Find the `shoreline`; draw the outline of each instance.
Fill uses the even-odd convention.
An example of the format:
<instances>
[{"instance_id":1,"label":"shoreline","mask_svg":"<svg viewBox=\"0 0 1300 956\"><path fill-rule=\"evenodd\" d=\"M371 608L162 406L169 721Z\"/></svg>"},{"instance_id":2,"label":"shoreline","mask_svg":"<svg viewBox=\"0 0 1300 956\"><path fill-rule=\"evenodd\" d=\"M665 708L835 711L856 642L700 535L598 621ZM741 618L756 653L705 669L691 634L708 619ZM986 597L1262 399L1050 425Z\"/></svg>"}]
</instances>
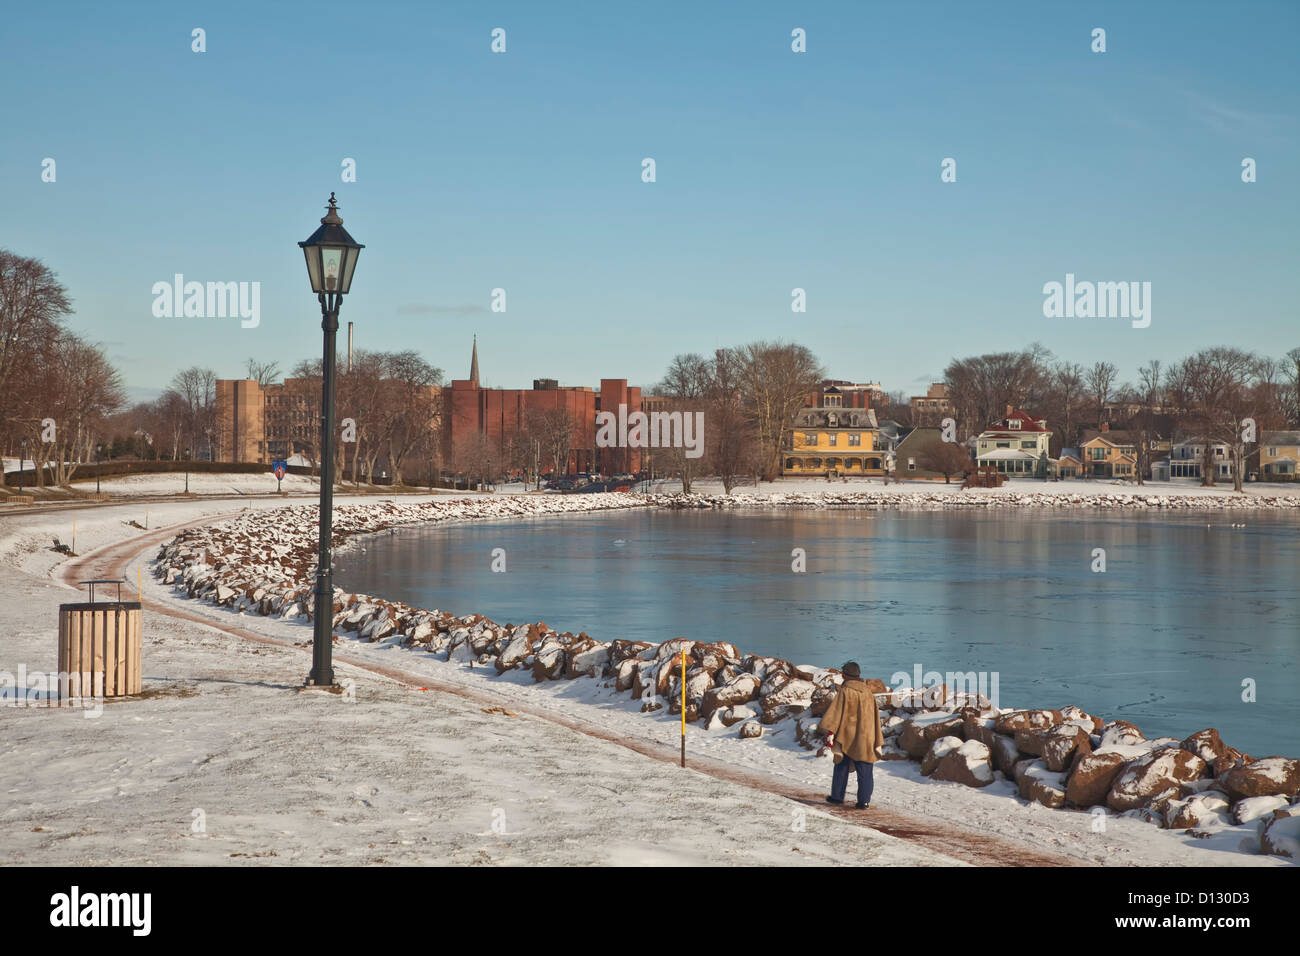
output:
<instances>
[{"instance_id":1,"label":"shoreline","mask_svg":"<svg viewBox=\"0 0 1300 956\"><path fill-rule=\"evenodd\" d=\"M1276 756L1257 760L1225 744L1212 727L1183 738L1147 739L1134 724L1119 718L1101 719L1072 706L1055 709L998 709L982 696L944 688L925 699L919 689L890 690L878 679L872 689L892 696L881 715L886 724L886 759L921 761L923 775L976 787L1012 780L1020 798L1050 807L1129 816L1208 837L1225 828L1253 828L1265 852L1285 853L1300 836L1300 768L1300 761ZM663 642L599 641L584 633L558 633L542 622L504 626L475 613L458 616L335 588L334 627L368 643L394 644L450 662L494 668L497 675L530 670L535 682L589 677L643 702L640 712L681 714L680 653L687 652L686 720L714 733L753 739L784 723L807 750L818 750L816 726L840 679L834 668L801 667L783 659L750 655L727 641L703 642L682 638ZM283 508L288 534L268 530L265 512L254 521L244 516L182 534L159 548L153 575L192 598L270 617L311 619L311 572L315 558L313 506ZM900 496L849 495L789 496L781 499L670 495L630 498L626 495L480 497L413 504L384 502L339 508L335 537L336 549L368 536L418 524L585 513L650 506L674 508L763 507L882 503L896 506ZM1265 500L1264 508L1300 509L1300 499ZM1129 507L1185 509L1184 504L1143 504Z\"/></svg>"}]
</instances>

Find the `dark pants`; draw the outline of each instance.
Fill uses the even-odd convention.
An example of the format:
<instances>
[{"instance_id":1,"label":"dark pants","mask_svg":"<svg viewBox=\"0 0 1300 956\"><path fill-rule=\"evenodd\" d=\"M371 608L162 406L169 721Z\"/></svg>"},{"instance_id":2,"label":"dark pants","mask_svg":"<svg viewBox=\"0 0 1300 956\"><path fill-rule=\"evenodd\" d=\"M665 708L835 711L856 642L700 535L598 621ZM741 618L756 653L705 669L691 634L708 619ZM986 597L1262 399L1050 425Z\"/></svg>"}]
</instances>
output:
<instances>
[{"instance_id":1,"label":"dark pants","mask_svg":"<svg viewBox=\"0 0 1300 956\"><path fill-rule=\"evenodd\" d=\"M854 760L845 756L834 766L831 796L837 800L844 800L849 778L850 769L856 769L857 777L857 804L869 804L873 790L873 763Z\"/></svg>"}]
</instances>

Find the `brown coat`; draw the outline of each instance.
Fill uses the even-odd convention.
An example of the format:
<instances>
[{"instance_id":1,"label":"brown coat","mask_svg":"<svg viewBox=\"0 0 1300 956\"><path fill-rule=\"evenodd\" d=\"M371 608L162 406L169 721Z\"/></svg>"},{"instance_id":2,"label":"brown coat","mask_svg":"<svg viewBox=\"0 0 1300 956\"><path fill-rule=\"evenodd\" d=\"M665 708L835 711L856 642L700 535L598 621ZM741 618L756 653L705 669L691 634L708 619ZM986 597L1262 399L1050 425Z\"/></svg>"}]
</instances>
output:
<instances>
[{"instance_id":1,"label":"brown coat","mask_svg":"<svg viewBox=\"0 0 1300 956\"><path fill-rule=\"evenodd\" d=\"M833 752L837 764L845 755L854 760L873 763L880 759L877 749L883 745L884 739L877 703L866 682L860 679L846 679L820 723L821 732L835 734Z\"/></svg>"}]
</instances>

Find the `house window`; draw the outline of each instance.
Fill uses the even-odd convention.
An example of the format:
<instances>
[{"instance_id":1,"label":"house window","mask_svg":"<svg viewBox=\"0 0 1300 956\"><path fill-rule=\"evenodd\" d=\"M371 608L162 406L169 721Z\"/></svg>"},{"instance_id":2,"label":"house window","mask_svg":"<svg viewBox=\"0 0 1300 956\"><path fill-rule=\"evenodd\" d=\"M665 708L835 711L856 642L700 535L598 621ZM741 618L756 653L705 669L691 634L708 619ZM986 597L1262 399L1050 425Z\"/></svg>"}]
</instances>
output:
<instances>
[{"instance_id":1,"label":"house window","mask_svg":"<svg viewBox=\"0 0 1300 956\"><path fill-rule=\"evenodd\" d=\"M837 445L837 441L838 435L835 433L830 433L828 436L828 444L830 447L834 447Z\"/></svg>"},{"instance_id":2,"label":"house window","mask_svg":"<svg viewBox=\"0 0 1300 956\"><path fill-rule=\"evenodd\" d=\"M1021 441L1020 446L1021 449L1034 449L1037 447L1037 443L1034 441Z\"/></svg>"},{"instance_id":3,"label":"house window","mask_svg":"<svg viewBox=\"0 0 1300 956\"><path fill-rule=\"evenodd\" d=\"M1095 461L1099 461L1104 460L1106 456L1105 449L1100 447L1096 447L1091 449L1090 450L1092 459Z\"/></svg>"},{"instance_id":4,"label":"house window","mask_svg":"<svg viewBox=\"0 0 1300 956\"><path fill-rule=\"evenodd\" d=\"M817 437L815 433L806 433L804 436L804 444L807 446L815 446L817 443Z\"/></svg>"},{"instance_id":5,"label":"house window","mask_svg":"<svg viewBox=\"0 0 1300 956\"><path fill-rule=\"evenodd\" d=\"M908 461L908 471L915 471L916 469L915 459L909 456Z\"/></svg>"},{"instance_id":6,"label":"house window","mask_svg":"<svg viewBox=\"0 0 1300 956\"><path fill-rule=\"evenodd\" d=\"M995 448L1010 448L1011 446L1010 442L1002 442L1000 441L995 444Z\"/></svg>"},{"instance_id":7,"label":"house window","mask_svg":"<svg viewBox=\"0 0 1300 956\"><path fill-rule=\"evenodd\" d=\"M1019 430L1021 426L1021 420L1017 419L1008 419L1008 428L1012 430Z\"/></svg>"},{"instance_id":8,"label":"house window","mask_svg":"<svg viewBox=\"0 0 1300 956\"><path fill-rule=\"evenodd\" d=\"M859 447L861 443L861 437L860 433L850 433L848 436L848 445L851 447Z\"/></svg>"},{"instance_id":9,"label":"house window","mask_svg":"<svg viewBox=\"0 0 1300 956\"><path fill-rule=\"evenodd\" d=\"M1273 457L1277 457L1278 452L1276 447L1270 447L1267 451L1268 456Z\"/></svg>"}]
</instances>

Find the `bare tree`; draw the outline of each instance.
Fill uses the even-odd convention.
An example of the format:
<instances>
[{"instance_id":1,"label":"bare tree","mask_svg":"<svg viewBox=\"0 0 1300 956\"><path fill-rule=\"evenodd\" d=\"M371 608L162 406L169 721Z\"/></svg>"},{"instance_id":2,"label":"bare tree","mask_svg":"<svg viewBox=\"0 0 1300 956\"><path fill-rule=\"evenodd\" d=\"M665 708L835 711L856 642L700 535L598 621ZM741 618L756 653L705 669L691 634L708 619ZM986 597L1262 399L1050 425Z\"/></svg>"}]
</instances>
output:
<instances>
[{"instance_id":1,"label":"bare tree","mask_svg":"<svg viewBox=\"0 0 1300 956\"><path fill-rule=\"evenodd\" d=\"M1204 444L1202 463L1202 485L1212 486L1215 482L1214 444L1222 444L1228 447L1233 466L1234 491L1242 491L1244 462L1247 450L1245 418L1257 419L1260 414L1260 390L1255 387L1258 382L1258 356L1238 349L1223 346L1203 350L1172 367L1168 379L1171 395Z\"/></svg>"},{"instance_id":2,"label":"bare tree","mask_svg":"<svg viewBox=\"0 0 1300 956\"><path fill-rule=\"evenodd\" d=\"M527 417L526 426L528 433L540 446L543 468L549 463L551 471L561 474L567 473L570 454L575 436L575 427L573 419L569 412L561 408L554 408L534 412Z\"/></svg>"},{"instance_id":3,"label":"bare tree","mask_svg":"<svg viewBox=\"0 0 1300 956\"><path fill-rule=\"evenodd\" d=\"M280 375L278 362L272 361L262 362L253 357L249 357L246 362L246 378L257 381L260 386L264 387L275 383Z\"/></svg>"},{"instance_id":4,"label":"bare tree","mask_svg":"<svg viewBox=\"0 0 1300 956\"><path fill-rule=\"evenodd\" d=\"M1161 361L1152 359L1140 368L1137 395L1141 410L1138 419L1136 480L1139 485L1144 484L1146 473L1150 470L1151 460L1151 447L1154 436L1153 421L1156 407L1163 404L1161 397L1163 382Z\"/></svg>"},{"instance_id":5,"label":"bare tree","mask_svg":"<svg viewBox=\"0 0 1300 956\"><path fill-rule=\"evenodd\" d=\"M60 330L62 318L71 313L71 304L65 290L51 270L38 260L22 257L0 248L0 446L7 446L18 432L30 431L32 422L19 420L20 392L30 395L32 377L31 368L39 350L51 343ZM26 417L38 416L38 420L50 417L52 413L42 414L40 409L25 408ZM20 381L25 373L28 383Z\"/></svg>"},{"instance_id":6,"label":"bare tree","mask_svg":"<svg viewBox=\"0 0 1300 956\"><path fill-rule=\"evenodd\" d=\"M826 373L807 348L790 343L756 342L735 350L740 366L741 385L746 411L753 426L758 449L760 474L765 480L774 480L779 473L781 454L796 414L804 405L809 394L815 391Z\"/></svg>"},{"instance_id":7,"label":"bare tree","mask_svg":"<svg viewBox=\"0 0 1300 956\"><path fill-rule=\"evenodd\" d=\"M1097 411L1097 426L1099 429L1104 417L1104 409L1111 396L1117 373L1116 367L1111 363L1100 361L1092 366L1086 373L1086 384L1089 392L1093 398Z\"/></svg>"},{"instance_id":8,"label":"bare tree","mask_svg":"<svg viewBox=\"0 0 1300 956\"><path fill-rule=\"evenodd\" d=\"M970 455L963 444L955 442L946 442L936 438L920 447L916 456L917 465L924 470L936 472L944 476L946 484L951 482L951 476L964 474L973 464Z\"/></svg>"}]
</instances>

